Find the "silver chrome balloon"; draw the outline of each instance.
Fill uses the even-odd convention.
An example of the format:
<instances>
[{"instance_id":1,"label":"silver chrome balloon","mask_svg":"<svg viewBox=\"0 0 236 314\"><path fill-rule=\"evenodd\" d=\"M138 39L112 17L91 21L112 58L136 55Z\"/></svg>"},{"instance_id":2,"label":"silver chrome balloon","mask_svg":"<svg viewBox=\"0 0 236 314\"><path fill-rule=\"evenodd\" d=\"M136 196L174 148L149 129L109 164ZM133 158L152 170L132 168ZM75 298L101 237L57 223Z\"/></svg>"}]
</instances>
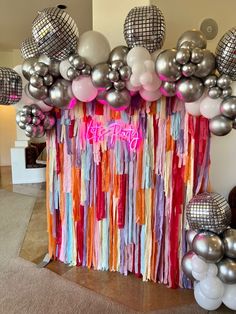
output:
<instances>
[{"instance_id":1,"label":"silver chrome balloon","mask_svg":"<svg viewBox=\"0 0 236 314\"><path fill-rule=\"evenodd\" d=\"M8 68L1 68L0 66L0 104L5 105L15 104L20 101L20 100L22 96L22 80L18 73L12 69Z\"/></svg>"},{"instance_id":2,"label":"silver chrome balloon","mask_svg":"<svg viewBox=\"0 0 236 314\"><path fill-rule=\"evenodd\" d=\"M32 136L35 134L36 134L36 126L32 124L30 124L26 126L25 129L26 132L25 132L27 136L31 137Z\"/></svg>"},{"instance_id":3,"label":"silver chrome balloon","mask_svg":"<svg viewBox=\"0 0 236 314\"><path fill-rule=\"evenodd\" d=\"M49 74L50 74L54 77L56 77L60 76L60 68L59 70L60 63L59 61L52 59L50 59L50 62L48 66L48 70Z\"/></svg>"},{"instance_id":4,"label":"silver chrome balloon","mask_svg":"<svg viewBox=\"0 0 236 314\"><path fill-rule=\"evenodd\" d=\"M124 81L120 80L118 81L113 83L114 88L119 91L123 90L126 86L126 83Z\"/></svg>"},{"instance_id":5,"label":"silver chrome balloon","mask_svg":"<svg viewBox=\"0 0 236 314\"><path fill-rule=\"evenodd\" d=\"M195 236L192 245L192 249L195 253L206 261L208 262L215 263L219 262L223 257L224 253L224 247L220 237L215 234L211 232L203 231L205 232L201 232Z\"/></svg>"},{"instance_id":6,"label":"silver chrome balloon","mask_svg":"<svg viewBox=\"0 0 236 314\"><path fill-rule=\"evenodd\" d=\"M48 72L48 66L42 62L36 62L34 65L34 67L35 73L41 76L45 76Z\"/></svg>"},{"instance_id":7,"label":"silver chrome balloon","mask_svg":"<svg viewBox=\"0 0 236 314\"><path fill-rule=\"evenodd\" d=\"M35 41L31 38L26 38L21 44L21 55L23 59L27 59L32 57L36 57L39 56L40 53L39 52L38 47Z\"/></svg>"},{"instance_id":8,"label":"silver chrome balloon","mask_svg":"<svg viewBox=\"0 0 236 314\"><path fill-rule=\"evenodd\" d=\"M162 81L174 82L181 78L181 66L177 63L176 58L176 52L178 52L174 49L167 49L169 50L165 50L159 54L156 60L156 70L159 76Z\"/></svg>"},{"instance_id":9,"label":"silver chrome balloon","mask_svg":"<svg viewBox=\"0 0 236 314\"><path fill-rule=\"evenodd\" d=\"M197 64L201 62L202 62L202 61L204 57L204 53L202 49L198 47L196 47L192 49L191 54L191 62Z\"/></svg>"},{"instance_id":10,"label":"silver chrome balloon","mask_svg":"<svg viewBox=\"0 0 236 314\"><path fill-rule=\"evenodd\" d=\"M220 76L217 81L217 86L221 88L222 89L226 89L230 87L232 81L228 75L226 75L224 74Z\"/></svg>"},{"instance_id":11,"label":"silver chrome balloon","mask_svg":"<svg viewBox=\"0 0 236 314\"><path fill-rule=\"evenodd\" d=\"M29 80L31 75L30 71L33 67L35 63L36 61L37 63L37 59L36 57L32 57L27 59L23 62L22 67L22 73L24 77L28 80Z\"/></svg>"},{"instance_id":12,"label":"silver chrome balloon","mask_svg":"<svg viewBox=\"0 0 236 314\"><path fill-rule=\"evenodd\" d=\"M31 85L37 88L39 88L43 86L44 85L44 81L42 77L37 74L31 76L29 81Z\"/></svg>"},{"instance_id":13,"label":"silver chrome balloon","mask_svg":"<svg viewBox=\"0 0 236 314\"><path fill-rule=\"evenodd\" d=\"M59 108L62 107L67 106L69 103L72 97L71 93L70 95L71 82L68 81L63 79L59 79L50 87L49 91L49 95L51 102L52 105Z\"/></svg>"},{"instance_id":14,"label":"silver chrome balloon","mask_svg":"<svg viewBox=\"0 0 236 314\"><path fill-rule=\"evenodd\" d=\"M210 131L215 135L220 136L224 136L228 134L232 129L232 120L222 115L218 115L210 120L209 127Z\"/></svg>"},{"instance_id":15,"label":"silver chrome balloon","mask_svg":"<svg viewBox=\"0 0 236 314\"><path fill-rule=\"evenodd\" d=\"M21 115L20 120L22 123L26 124L31 123L32 119L30 115Z\"/></svg>"},{"instance_id":16,"label":"silver chrome balloon","mask_svg":"<svg viewBox=\"0 0 236 314\"><path fill-rule=\"evenodd\" d=\"M193 102L197 100L202 96L204 91L204 87L202 81L197 78L193 77L189 77L191 78L183 78L178 81L176 87L176 94L179 99L185 102Z\"/></svg>"},{"instance_id":17,"label":"silver chrome balloon","mask_svg":"<svg viewBox=\"0 0 236 314\"><path fill-rule=\"evenodd\" d=\"M115 109L123 109L129 106L130 105L131 97L129 91L126 89L121 90L123 91L118 91L114 89L110 89L112 90L107 91L106 95L106 99L110 106L114 108Z\"/></svg>"},{"instance_id":18,"label":"silver chrome balloon","mask_svg":"<svg viewBox=\"0 0 236 314\"><path fill-rule=\"evenodd\" d=\"M67 76L70 81L74 80L74 79L80 75L80 74L74 67L70 67L67 71Z\"/></svg>"},{"instance_id":19,"label":"silver chrome balloon","mask_svg":"<svg viewBox=\"0 0 236 314\"><path fill-rule=\"evenodd\" d=\"M32 120L32 124L36 125L36 126L40 124L41 123L41 119L38 117L33 117Z\"/></svg>"},{"instance_id":20,"label":"silver chrome balloon","mask_svg":"<svg viewBox=\"0 0 236 314\"><path fill-rule=\"evenodd\" d=\"M116 70L111 70L108 75L109 80L112 82L116 82L120 80L120 75L118 71Z\"/></svg>"},{"instance_id":21,"label":"silver chrome balloon","mask_svg":"<svg viewBox=\"0 0 236 314\"><path fill-rule=\"evenodd\" d=\"M194 281L195 280L193 276L192 275L192 260L193 256L197 256L196 255L193 251L190 251L188 252L183 256L181 264L182 268L183 271L186 276L192 281Z\"/></svg>"},{"instance_id":22,"label":"silver chrome balloon","mask_svg":"<svg viewBox=\"0 0 236 314\"><path fill-rule=\"evenodd\" d=\"M234 119L236 116L236 96L232 96L227 98L222 101L220 109L221 113L221 114L230 119Z\"/></svg>"},{"instance_id":23,"label":"silver chrome balloon","mask_svg":"<svg viewBox=\"0 0 236 314\"><path fill-rule=\"evenodd\" d=\"M196 70L196 65L192 63L188 63L182 66L182 74L186 77L188 77L193 76Z\"/></svg>"},{"instance_id":24,"label":"silver chrome balloon","mask_svg":"<svg viewBox=\"0 0 236 314\"><path fill-rule=\"evenodd\" d=\"M217 86L213 87L211 87L208 92L208 96L213 99L217 99L217 98L221 97L222 93L222 90Z\"/></svg>"},{"instance_id":25,"label":"silver chrome balloon","mask_svg":"<svg viewBox=\"0 0 236 314\"><path fill-rule=\"evenodd\" d=\"M204 83L205 87L209 88L214 87L217 85L217 76L215 75L210 75L208 76L204 79Z\"/></svg>"},{"instance_id":26,"label":"silver chrome balloon","mask_svg":"<svg viewBox=\"0 0 236 314\"><path fill-rule=\"evenodd\" d=\"M41 86L43 87L37 88L35 87L30 84L28 86L28 90L31 96L39 100L43 100L47 98L48 96L48 88L45 86Z\"/></svg>"},{"instance_id":27,"label":"silver chrome balloon","mask_svg":"<svg viewBox=\"0 0 236 314\"><path fill-rule=\"evenodd\" d=\"M21 112L20 111L16 113L16 123L19 124L19 123L21 120L20 121L21 116ZM25 112L25 114L26 114L26 113Z\"/></svg>"},{"instance_id":28,"label":"silver chrome balloon","mask_svg":"<svg viewBox=\"0 0 236 314\"><path fill-rule=\"evenodd\" d=\"M161 94L167 97L172 97L176 95L176 83L174 82L162 82L162 84L160 88L160 92L163 93Z\"/></svg>"},{"instance_id":29,"label":"silver chrome balloon","mask_svg":"<svg viewBox=\"0 0 236 314\"><path fill-rule=\"evenodd\" d=\"M224 98L222 99L230 97L232 95L232 91L233 92L231 87L226 88L228 89L223 89L222 92L222 96L220 97Z\"/></svg>"},{"instance_id":30,"label":"silver chrome balloon","mask_svg":"<svg viewBox=\"0 0 236 314\"><path fill-rule=\"evenodd\" d=\"M84 69L84 68L86 64L86 62L84 58L78 55L74 56L71 63L74 68L78 70L80 70Z\"/></svg>"},{"instance_id":31,"label":"silver chrome balloon","mask_svg":"<svg viewBox=\"0 0 236 314\"><path fill-rule=\"evenodd\" d=\"M122 66L119 70L120 75L121 79L121 80L126 81L130 79L131 73L131 68L129 66L125 65L126 66Z\"/></svg>"},{"instance_id":32,"label":"silver chrome balloon","mask_svg":"<svg viewBox=\"0 0 236 314\"><path fill-rule=\"evenodd\" d=\"M209 75L214 70L216 65L215 64L215 57L213 53L208 50L204 49L203 52L204 56L201 62L196 65L196 70L194 75L197 77L202 78L203 78Z\"/></svg>"},{"instance_id":33,"label":"silver chrome balloon","mask_svg":"<svg viewBox=\"0 0 236 314\"><path fill-rule=\"evenodd\" d=\"M176 53L176 60L179 64L183 65L189 62L191 54L190 55L190 50L186 48L182 48L182 47L178 49Z\"/></svg>"},{"instance_id":34,"label":"silver chrome balloon","mask_svg":"<svg viewBox=\"0 0 236 314\"><path fill-rule=\"evenodd\" d=\"M26 124L20 121L18 124L19 127L24 130L26 128Z\"/></svg>"},{"instance_id":35,"label":"silver chrome balloon","mask_svg":"<svg viewBox=\"0 0 236 314\"><path fill-rule=\"evenodd\" d=\"M87 76L91 75L91 70L92 70L90 65L86 64L84 68L81 70L81 74L85 76Z\"/></svg>"},{"instance_id":36,"label":"silver chrome balloon","mask_svg":"<svg viewBox=\"0 0 236 314\"><path fill-rule=\"evenodd\" d=\"M223 235L223 241L225 248L225 255L228 257L236 259L236 229L233 229L231 228L224 231L222 237Z\"/></svg>"},{"instance_id":37,"label":"silver chrome balloon","mask_svg":"<svg viewBox=\"0 0 236 314\"><path fill-rule=\"evenodd\" d=\"M236 284L236 261L232 259L228 258L224 258L217 264L218 270L218 276L224 284Z\"/></svg>"},{"instance_id":38,"label":"silver chrome balloon","mask_svg":"<svg viewBox=\"0 0 236 314\"><path fill-rule=\"evenodd\" d=\"M205 49L207 45L207 40L205 36L201 31L193 29L194 30L190 30L183 33L178 40L177 45L178 48L182 47L183 43L188 42L192 43L194 47L199 47L197 48Z\"/></svg>"},{"instance_id":39,"label":"silver chrome balloon","mask_svg":"<svg viewBox=\"0 0 236 314\"><path fill-rule=\"evenodd\" d=\"M111 64L111 69L114 70L120 70L124 65L123 61L119 60L115 60L117 61L113 61Z\"/></svg>"},{"instance_id":40,"label":"silver chrome balloon","mask_svg":"<svg viewBox=\"0 0 236 314\"><path fill-rule=\"evenodd\" d=\"M129 48L125 46L119 46L115 47L110 53L109 60L110 63L114 61L120 60L121 61L125 64L126 62L126 58L129 51Z\"/></svg>"},{"instance_id":41,"label":"silver chrome balloon","mask_svg":"<svg viewBox=\"0 0 236 314\"><path fill-rule=\"evenodd\" d=\"M31 106L29 106L25 105L21 110L21 111L17 113L21 113L27 115L32 113Z\"/></svg>"},{"instance_id":42,"label":"silver chrome balloon","mask_svg":"<svg viewBox=\"0 0 236 314\"><path fill-rule=\"evenodd\" d=\"M192 249L192 243L194 238L198 233L198 231L190 229L190 230L187 231L186 236L186 240L188 244L190 249Z\"/></svg>"},{"instance_id":43,"label":"silver chrome balloon","mask_svg":"<svg viewBox=\"0 0 236 314\"><path fill-rule=\"evenodd\" d=\"M94 86L100 88L107 88L111 87L112 83L110 81L108 77L110 69L108 64L106 63L102 63L95 65L95 66L92 71L91 76L92 81Z\"/></svg>"},{"instance_id":44,"label":"silver chrome balloon","mask_svg":"<svg viewBox=\"0 0 236 314\"><path fill-rule=\"evenodd\" d=\"M45 130L51 130L55 124L56 121L54 116L49 115L45 117L43 124Z\"/></svg>"},{"instance_id":45,"label":"silver chrome balloon","mask_svg":"<svg viewBox=\"0 0 236 314\"><path fill-rule=\"evenodd\" d=\"M48 74L43 77L43 81L44 85L49 86L51 86L53 83L54 79L52 75L48 73Z\"/></svg>"}]
</instances>

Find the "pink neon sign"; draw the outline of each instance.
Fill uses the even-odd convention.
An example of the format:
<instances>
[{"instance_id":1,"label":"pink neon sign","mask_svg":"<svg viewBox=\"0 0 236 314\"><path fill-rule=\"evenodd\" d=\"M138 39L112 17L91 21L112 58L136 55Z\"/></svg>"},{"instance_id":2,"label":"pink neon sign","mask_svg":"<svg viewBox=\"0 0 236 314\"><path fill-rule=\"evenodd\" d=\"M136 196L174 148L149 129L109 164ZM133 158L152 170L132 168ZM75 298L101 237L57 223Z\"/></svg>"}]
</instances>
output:
<instances>
[{"instance_id":1,"label":"pink neon sign","mask_svg":"<svg viewBox=\"0 0 236 314\"><path fill-rule=\"evenodd\" d=\"M103 125L99 122L93 120L89 123L86 134L86 139L88 140L92 140L97 143L106 139L109 139L111 144L114 145L115 141L118 140L122 140L127 142L131 151L136 150L138 146L140 141L142 138L139 132L135 127L130 124L125 124L121 122L115 122L110 124L106 126Z\"/></svg>"}]
</instances>

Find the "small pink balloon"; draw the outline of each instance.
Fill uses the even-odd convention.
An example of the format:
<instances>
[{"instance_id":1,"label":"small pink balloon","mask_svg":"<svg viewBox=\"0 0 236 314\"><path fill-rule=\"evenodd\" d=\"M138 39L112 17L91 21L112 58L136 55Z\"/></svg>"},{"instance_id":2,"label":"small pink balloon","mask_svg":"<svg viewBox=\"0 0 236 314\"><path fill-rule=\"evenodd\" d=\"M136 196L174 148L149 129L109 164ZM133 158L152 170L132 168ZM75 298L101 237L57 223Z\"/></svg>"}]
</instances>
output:
<instances>
[{"instance_id":1,"label":"small pink balloon","mask_svg":"<svg viewBox=\"0 0 236 314\"><path fill-rule=\"evenodd\" d=\"M145 83L143 87L143 88L148 91L154 91L160 88L162 82L161 81L156 73L154 73L152 74L153 78L152 83L150 84L145 85Z\"/></svg>"},{"instance_id":2,"label":"small pink balloon","mask_svg":"<svg viewBox=\"0 0 236 314\"><path fill-rule=\"evenodd\" d=\"M83 102L89 102L96 98L98 92L97 88L95 88L90 77L88 76L82 76L72 81L72 91L75 97L79 100Z\"/></svg>"},{"instance_id":3,"label":"small pink balloon","mask_svg":"<svg viewBox=\"0 0 236 314\"><path fill-rule=\"evenodd\" d=\"M158 89L154 91L148 91L143 88L139 91L141 97L145 100L148 101L154 101L158 100L161 96L161 93L159 89Z\"/></svg>"},{"instance_id":4,"label":"small pink balloon","mask_svg":"<svg viewBox=\"0 0 236 314\"><path fill-rule=\"evenodd\" d=\"M142 85L145 85L152 84L153 80L153 77L152 72L146 72L141 75L140 76L140 81Z\"/></svg>"}]
</instances>

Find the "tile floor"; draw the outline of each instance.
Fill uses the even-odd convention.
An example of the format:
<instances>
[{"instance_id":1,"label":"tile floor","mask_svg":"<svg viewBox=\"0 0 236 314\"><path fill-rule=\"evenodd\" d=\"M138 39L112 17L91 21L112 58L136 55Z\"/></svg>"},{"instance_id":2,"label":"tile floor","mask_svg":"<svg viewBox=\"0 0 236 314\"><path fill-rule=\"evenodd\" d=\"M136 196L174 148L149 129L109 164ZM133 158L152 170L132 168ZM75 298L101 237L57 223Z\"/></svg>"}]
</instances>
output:
<instances>
[{"instance_id":1,"label":"tile floor","mask_svg":"<svg viewBox=\"0 0 236 314\"><path fill-rule=\"evenodd\" d=\"M82 267L70 267L58 261L52 261L47 266L47 268L68 280L72 281L80 285L112 299L117 302L125 305L129 308L142 312L165 310L171 313L173 309L179 308L178 313L208 313L208 311L203 310L196 305L192 291L181 289L173 290L161 285L150 282L143 282L131 274L126 277L114 272L106 272L90 270ZM23 244L20 252L20 256L27 260L31 261L35 263L39 263L47 252L47 232L46 219L45 196L45 184L11 185L11 172L10 167L0 167L0 188L19 193L34 196L36 200L31 218L27 230ZM222 306L219 310L213 313L234 313Z\"/></svg>"}]
</instances>

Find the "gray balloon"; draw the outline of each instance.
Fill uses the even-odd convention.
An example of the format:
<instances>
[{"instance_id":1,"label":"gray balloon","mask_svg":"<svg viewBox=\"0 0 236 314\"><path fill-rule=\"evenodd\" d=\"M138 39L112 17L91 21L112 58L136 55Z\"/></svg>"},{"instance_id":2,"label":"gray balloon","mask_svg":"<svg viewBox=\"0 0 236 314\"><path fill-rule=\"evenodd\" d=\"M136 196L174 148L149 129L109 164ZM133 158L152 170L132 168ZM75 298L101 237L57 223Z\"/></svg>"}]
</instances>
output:
<instances>
[{"instance_id":1,"label":"gray balloon","mask_svg":"<svg viewBox=\"0 0 236 314\"><path fill-rule=\"evenodd\" d=\"M109 105L115 109L123 109L129 106L130 105L131 97L129 91L126 89L121 90L123 91L118 91L114 89L110 89L106 94L106 99L109 104Z\"/></svg>"},{"instance_id":2,"label":"gray balloon","mask_svg":"<svg viewBox=\"0 0 236 314\"><path fill-rule=\"evenodd\" d=\"M124 66L124 62L120 60L115 60L117 61L112 61L111 64L111 69L114 70L119 70Z\"/></svg>"},{"instance_id":3,"label":"gray balloon","mask_svg":"<svg viewBox=\"0 0 236 314\"><path fill-rule=\"evenodd\" d=\"M197 64L201 62L202 62L202 61L204 57L204 53L202 49L198 47L194 47L196 48L192 49L191 56L191 62Z\"/></svg>"},{"instance_id":4,"label":"gray balloon","mask_svg":"<svg viewBox=\"0 0 236 314\"><path fill-rule=\"evenodd\" d=\"M41 123L41 119L40 118L35 116L35 117L32 118L32 124L37 126L38 125Z\"/></svg>"},{"instance_id":5,"label":"gray balloon","mask_svg":"<svg viewBox=\"0 0 236 314\"><path fill-rule=\"evenodd\" d=\"M204 86L208 88L211 88L216 86L217 84L217 76L215 75L211 75L207 76L204 80Z\"/></svg>"},{"instance_id":6,"label":"gray balloon","mask_svg":"<svg viewBox=\"0 0 236 314\"><path fill-rule=\"evenodd\" d=\"M40 107L36 104L33 104L29 107L31 107L31 111L33 116L40 116L42 111Z\"/></svg>"},{"instance_id":7,"label":"gray balloon","mask_svg":"<svg viewBox=\"0 0 236 314\"><path fill-rule=\"evenodd\" d=\"M186 239L190 249L192 249L192 245L194 237L198 234L198 232L194 230L191 230L191 229L187 231L186 235Z\"/></svg>"},{"instance_id":8,"label":"gray balloon","mask_svg":"<svg viewBox=\"0 0 236 314\"><path fill-rule=\"evenodd\" d=\"M160 88L160 92L163 93L161 94L167 97L172 97L176 95L176 83L174 82L162 82L162 84Z\"/></svg>"},{"instance_id":9,"label":"gray balloon","mask_svg":"<svg viewBox=\"0 0 236 314\"><path fill-rule=\"evenodd\" d=\"M37 60L37 58L36 57L32 57L27 59L23 62L22 67L22 72L24 77L28 80L30 79L31 73L30 75L30 70L33 68L34 64Z\"/></svg>"},{"instance_id":10,"label":"gray balloon","mask_svg":"<svg viewBox=\"0 0 236 314\"><path fill-rule=\"evenodd\" d=\"M190 55L190 50L186 48L182 48L182 47L178 49L176 53L176 60L179 64L183 65L189 62L191 54Z\"/></svg>"},{"instance_id":11,"label":"gray balloon","mask_svg":"<svg viewBox=\"0 0 236 314\"><path fill-rule=\"evenodd\" d=\"M126 86L126 83L124 81L120 80L121 81L114 82L113 85L115 89L119 91L123 90Z\"/></svg>"},{"instance_id":12,"label":"gray balloon","mask_svg":"<svg viewBox=\"0 0 236 314\"><path fill-rule=\"evenodd\" d=\"M227 257L234 258L236 259L236 229L233 229L232 228L225 230L223 233L223 241L225 248L225 254Z\"/></svg>"},{"instance_id":13,"label":"gray balloon","mask_svg":"<svg viewBox=\"0 0 236 314\"><path fill-rule=\"evenodd\" d=\"M179 99L185 102L193 102L197 100L202 96L204 91L204 87L202 82L200 79L193 77L189 78L184 78L179 80L176 86L176 94Z\"/></svg>"},{"instance_id":14,"label":"gray balloon","mask_svg":"<svg viewBox=\"0 0 236 314\"><path fill-rule=\"evenodd\" d=\"M35 73L41 76L45 76L48 72L48 66L42 62L36 62L34 65L34 67Z\"/></svg>"},{"instance_id":15,"label":"gray balloon","mask_svg":"<svg viewBox=\"0 0 236 314\"><path fill-rule=\"evenodd\" d=\"M43 78L37 74L31 76L29 81L31 85L37 88L41 88L44 84Z\"/></svg>"},{"instance_id":16,"label":"gray balloon","mask_svg":"<svg viewBox=\"0 0 236 314\"><path fill-rule=\"evenodd\" d=\"M234 119L236 116L236 96L232 96L228 98L227 98L222 101L220 109L221 113L221 114L230 119Z\"/></svg>"},{"instance_id":17,"label":"gray balloon","mask_svg":"<svg viewBox=\"0 0 236 314\"><path fill-rule=\"evenodd\" d=\"M189 77L193 75L194 75L194 74L196 70L196 65L192 63L188 63L182 66L182 73L185 77Z\"/></svg>"},{"instance_id":18,"label":"gray balloon","mask_svg":"<svg viewBox=\"0 0 236 314\"><path fill-rule=\"evenodd\" d=\"M182 269L185 275L192 281L194 281L195 280L193 276L192 275L192 258L197 255L192 251L190 251L186 253L183 257L181 263Z\"/></svg>"},{"instance_id":19,"label":"gray balloon","mask_svg":"<svg viewBox=\"0 0 236 314\"><path fill-rule=\"evenodd\" d=\"M67 71L67 76L70 81L74 80L74 79L80 75L80 74L74 67L70 67Z\"/></svg>"},{"instance_id":20,"label":"gray balloon","mask_svg":"<svg viewBox=\"0 0 236 314\"><path fill-rule=\"evenodd\" d=\"M230 77L228 75L224 74L220 76L217 81L217 86L221 88L222 89L226 89L230 87L231 83L232 82Z\"/></svg>"},{"instance_id":21,"label":"gray balloon","mask_svg":"<svg viewBox=\"0 0 236 314\"><path fill-rule=\"evenodd\" d=\"M227 135L232 129L232 120L231 120L226 117L222 115L218 115L210 120L209 127L210 130L214 135L221 136Z\"/></svg>"},{"instance_id":22,"label":"gray balloon","mask_svg":"<svg viewBox=\"0 0 236 314\"><path fill-rule=\"evenodd\" d=\"M195 46L193 42L185 41L181 44L181 47L179 48L185 48L190 50L191 52L195 47Z\"/></svg>"},{"instance_id":23,"label":"gray balloon","mask_svg":"<svg viewBox=\"0 0 236 314\"><path fill-rule=\"evenodd\" d=\"M202 49L206 48L207 44L207 40L203 33L201 31L197 30L193 29L195 30L190 30L183 33L178 40L177 45L178 49L180 47L182 47L183 43L188 42L192 43L194 47L202 48Z\"/></svg>"},{"instance_id":24,"label":"gray balloon","mask_svg":"<svg viewBox=\"0 0 236 314\"><path fill-rule=\"evenodd\" d=\"M215 86L216 87L211 87L208 92L208 96L213 99L217 99L218 98L222 95L222 91L219 87Z\"/></svg>"},{"instance_id":25,"label":"gray balloon","mask_svg":"<svg viewBox=\"0 0 236 314\"><path fill-rule=\"evenodd\" d=\"M198 255L206 261L209 262L214 263L219 262L222 258L224 254L224 247L220 237L215 234L211 232L199 232L194 238L192 245L192 250Z\"/></svg>"},{"instance_id":26,"label":"gray balloon","mask_svg":"<svg viewBox=\"0 0 236 314\"><path fill-rule=\"evenodd\" d=\"M114 48L111 52L109 57L109 61L111 64L111 62L119 60L123 62L123 63L127 63L126 62L127 55L129 51L129 48L125 46L118 46Z\"/></svg>"},{"instance_id":27,"label":"gray balloon","mask_svg":"<svg viewBox=\"0 0 236 314\"><path fill-rule=\"evenodd\" d=\"M223 99L231 96L233 91L232 92L232 88L230 87L227 88L222 90L222 95L221 96Z\"/></svg>"},{"instance_id":28,"label":"gray balloon","mask_svg":"<svg viewBox=\"0 0 236 314\"><path fill-rule=\"evenodd\" d=\"M35 87L30 84L28 86L28 90L31 96L37 99L42 100L46 99L48 95L48 88L45 86L41 86L43 87L37 88Z\"/></svg>"},{"instance_id":29,"label":"gray balloon","mask_svg":"<svg viewBox=\"0 0 236 314\"><path fill-rule=\"evenodd\" d=\"M130 79L131 73L131 68L128 66L126 65L122 67L119 69L120 76L123 81L126 81Z\"/></svg>"},{"instance_id":30,"label":"gray balloon","mask_svg":"<svg viewBox=\"0 0 236 314\"><path fill-rule=\"evenodd\" d=\"M178 52L174 49L168 49L159 54L156 60L156 70L159 76L162 81L174 82L181 78L181 67L176 61L176 52Z\"/></svg>"},{"instance_id":31,"label":"gray balloon","mask_svg":"<svg viewBox=\"0 0 236 314\"><path fill-rule=\"evenodd\" d=\"M26 124L20 121L18 124L19 127L24 130L26 128Z\"/></svg>"},{"instance_id":32,"label":"gray balloon","mask_svg":"<svg viewBox=\"0 0 236 314\"><path fill-rule=\"evenodd\" d=\"M217 264L218 270L218 276L224 284L236 284L236 261L232 259L228 258L224 258Z\"/></svg>"},{"instance_id":33,"label":"gray balloon","mask_svg":"<svg viewBox=\"0 0 236 314\"><path fill-rule=\"evenodd\" d=\"M54 106L60 108L68 105L72 97L71 96L70 92L71 84L69 81L63 79L59 79L50 87L49 91L49 95L51 103Z\"/></svg>"},{"instance_id":34,"label":"gray balloon","mask_svg":"<svg viewBox=\"0 0 236 314\"><path fill-rule=\"evenodd\" d=\"M81 70L81 74L85 76L89 76L91 74L91 70L92 70L90 65L86 64L84 68Z\"/></svg>"},{"instance_id":35,"label":"gray balloon","mask_svg":"<svg viewBox=\"0 0 236 314\"><path fill-rule=\"evenodd\" d=\"M81 70L85 68L86 64L86 62L84 58L78 55L77 56L73 56L75 57L73 58L71 63L73 66L74 67L78 70Z\"/></svg>"},{"instance_id":36,"label":"gray balloon","mask_svg":"<svg viewBox=\"0 0 236 314\"><path fill-rule=\"evenodd\" d=\"M21 117L21 112L17 112L16 115L16 122L18 125L21 121L20 119Z\"/></svg>"},{"instance_id":37,"label":"gray balloon","mask_svg":"<svg viewBox=\"0 0 236 314\"><path fill-rule=\"evenodd\" d=\"M48 66L48 72L52 75L54 76L52 77L59 77L60 75L60 71L59 66L60 68L60 62L56 60L52 59L50 59L50 62Z\"/></svg>"},{"instance_id":38,"label":"gray balloon","mask_svg":"<svg viewBox=\"0 0 236 314\"><path fill-rule=\"evenodd\" d=\"M26 115L29 114L30 116L31 112L31 106L24 106L21 110L22 113Z\"/></svg>"},{"instance_id":39,"label":"gray balloon","mask_svg":"<svg viewBox=\"0 0 236 314\"><path fill-rule=\"evenodd\" d=\"M112 83L110 81L108 77L110 69L108 64L106 63L101 63L96 65L95 65L92 71L91 75L92 81L94 86L98 88L107 88L111 87Z\"/></svg>"},{"instance_id":40,"label":"gray balloon","mask_svg":"<svg viewBox=\"0 0 236 314\"><path fill-rule=\"evenodd\" d=\"M196 65L196 70L194 75L197 77L203 78L207 76L214 70L216 65L215 61L215 57L213 53L208 50L203 50L204 57L202 61Z\"/></svg>"},{"instance_id":41,"label":"gray balloon","mask_svg":"<svg viewBox=\"0 0 236 314\"><path fill-rule=\"evenodd\" d=\"M120 80L120 75L118 71L116 70L111 70L108 75L109 80L112 82L116 82Z\"/></svg>"},{"instance_id":42,"label":"gray balloon","mask_svg":"<svg viewBox=\"0 0 236 314\"><path fill-rule=\"evenodd\" d=\"M53 83L54 79L52 75L48 73L48 74L43 77L43 81L44 85L49 86L51 86Z\"/></svg>"},{"instance_id":43,"label":"gray balloon","mask_svg":"<svg viewBox=\"0 0 236 314\"><path fill-rule=\"evenodd\" d=\"M20 120L22 123L26 124L31 123L32 119L30 115L21 115Z\"/></svg>"},{"instance_id":44,"label":"gray balloon","mask_svg":"<svg viewBox=\"0 0 236 314\"><path fill-rule=\"evenodd\" d=\"M28 132L28 135L26 136L34 136L35 135L37 130L35 125L31 124L27 125L25 129L27 135Z\"/></svg>"}]
</instances>

